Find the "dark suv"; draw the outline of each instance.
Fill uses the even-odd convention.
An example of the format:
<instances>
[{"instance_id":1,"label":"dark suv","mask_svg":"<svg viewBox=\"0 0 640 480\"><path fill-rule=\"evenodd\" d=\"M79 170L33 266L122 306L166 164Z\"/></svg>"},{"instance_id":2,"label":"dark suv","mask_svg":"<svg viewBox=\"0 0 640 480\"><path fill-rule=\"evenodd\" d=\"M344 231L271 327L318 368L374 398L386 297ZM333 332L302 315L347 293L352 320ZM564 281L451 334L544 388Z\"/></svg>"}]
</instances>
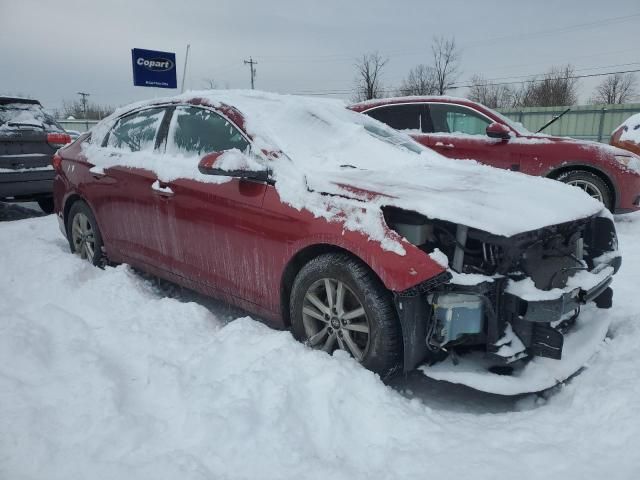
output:
<instances>
[{"instance_id":1,"label":"dark suv","mask_svg":"<svg viewBox=\"0 0 640 480\"><path fill-rule=\"evenodd\" d=\"M49 214L53 211L52 188L54 173L51 160L58 148L70 142L71 138L57 122L46 112L37 100L11 97L0 97L0 200L22 201L27 200L36 200L42 210Z\"/></svg>"}]
</instances>

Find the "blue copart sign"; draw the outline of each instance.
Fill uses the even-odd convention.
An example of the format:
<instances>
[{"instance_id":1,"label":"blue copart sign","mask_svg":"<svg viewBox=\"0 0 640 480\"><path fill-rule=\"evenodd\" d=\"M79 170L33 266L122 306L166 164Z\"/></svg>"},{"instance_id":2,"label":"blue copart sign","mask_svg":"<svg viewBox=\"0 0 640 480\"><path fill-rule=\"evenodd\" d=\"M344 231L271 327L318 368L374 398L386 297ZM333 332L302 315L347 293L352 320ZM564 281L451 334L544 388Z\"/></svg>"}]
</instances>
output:
<instances>
[{"instance_id":1,"label":"blue copart sign","mask_svg":"<svg viewBox=\"0 0 640 480\"><path fill-rule=\"evenodd\" d=\"M135 86L141 86L163 88L177 88L175 53L156 51L134 48L132 52L133 78Z\"/></svg>"}]
</instances>

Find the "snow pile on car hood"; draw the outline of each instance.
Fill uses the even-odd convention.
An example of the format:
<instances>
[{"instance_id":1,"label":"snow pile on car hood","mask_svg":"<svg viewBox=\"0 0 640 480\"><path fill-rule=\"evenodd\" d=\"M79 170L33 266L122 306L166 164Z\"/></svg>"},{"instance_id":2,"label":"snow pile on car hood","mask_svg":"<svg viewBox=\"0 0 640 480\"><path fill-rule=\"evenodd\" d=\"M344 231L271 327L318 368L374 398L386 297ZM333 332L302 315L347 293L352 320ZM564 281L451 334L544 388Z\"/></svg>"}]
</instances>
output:
<instances>
[{"instance_id":1,"label":"snow pile on car hood","mask_svg":"<svg viewBox=\"0 0 640 480\"><path fill-rule=\"evenodd\" d=\"M379 206L391 205L421 213L429 217L463 224L499 235L508 236L597 214L603 207L581 191L546 179L527 176L480 165L472 161L452 161L418 144L406 136L369 117L349 110L342 101L248 91L201 91L147 103L182 101L200 98L213 105L227 104L236 108L244 115L246 131L251 135L258 150L282 151L285 155L270 160L268 164L276 180L276 187L283 201L298 209L305 208L322 217L344 219L343 211L351 221L347 228L363 231L390 249L401 252L401 247L385 236L385 229ZM366 206L348 201L358 197L349 186L370 191ZM106 133L106 127L101 125L95 132L99 139ZM337 194L333 198L322 193Z\"/></svg>"},{"instance_id":2,"label":"snow pile on car hood","mask_svg":"<svg viewBox=\"0 0 640 480\"><path fill-rule=\"evenodd\" d=\"M640 354L640 325L636 300L640 271L639 222L619 226L626 261L615 281L615 307L598 315L613 319L611 336L581 374L565 385L545 394L510 399L480 394L462 387L426 379L421 374L397 380L395 391L342 353L333 357L297 344L288 332L274 331L246 317L231 322L227 307L201 298L194 304L186 294L173 299L125 266L100 270L69 254L69 246L59 233L55 216L0 224L0 245L11 245L11 254L0 256L0 321L0 477L8 479L172 479L422 479L426 477L493 479L507 475L523 480L545 478L576 480L595 478L630 479L637 477L640 442L640 391L638 358Z\"/></svg>"}]
</instances>

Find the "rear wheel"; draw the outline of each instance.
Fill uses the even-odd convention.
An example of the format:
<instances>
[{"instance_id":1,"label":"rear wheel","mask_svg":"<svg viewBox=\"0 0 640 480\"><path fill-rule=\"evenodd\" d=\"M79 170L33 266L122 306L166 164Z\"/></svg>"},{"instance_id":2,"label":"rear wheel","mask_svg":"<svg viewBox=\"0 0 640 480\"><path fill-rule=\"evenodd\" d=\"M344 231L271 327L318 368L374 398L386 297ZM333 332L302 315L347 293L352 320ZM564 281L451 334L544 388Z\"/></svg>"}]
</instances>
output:
<instances>
[{"instance_id":1,"label":"rear wheel","mask_svg":"<svg viewBox=\"0 0 640 480\"><path fill-rule=\"evenodd\" d=\"M52 197L48 197L46 198L41 198L36 200L39 206L44 213L49 214L53 213L54 209L54 204L53 199Z\"/></svg>"},{"instance_id":2,"label":"rear wheel","mask_svg":"<svg viewBox=\"0 0 640 480\"><path fill-rule=\"evenodd\" d=\"M290 310L293 334L297 339L314 348L331 353L338 349L343 350L367 368L387 378L402 370L402 336L390 293L363 263L345 254L324 254L312 260L301 269L294 282L291 295Z\"/></svg>"},{"instance_id":3,"label":"rear wheel","mask_svg":"<svg viewBox=\"0 0 640 480\"><path fill-rule=\"evenodd\" d=\"M557 177L557 180L562 182L582 189L593 198L604 204L609 210L613 210L613 193L603 179L599 176L591 172L580 170L576 170L563 173Z\"/></svg>"},{"instance_id":4,"label":"rear wheel","mask_svg":"<svg viewBox=\"0 0 640 480\"><path fill-rule=\"evenodd\" d=\"M69 240L71 251L80 257L97 266L103 266L105 262L105 256L103 250L103 244L101 234L94 216L88 205L82 201L77 201L72 205L67 218L67 236Z\"/></svg>"}]
</instances>

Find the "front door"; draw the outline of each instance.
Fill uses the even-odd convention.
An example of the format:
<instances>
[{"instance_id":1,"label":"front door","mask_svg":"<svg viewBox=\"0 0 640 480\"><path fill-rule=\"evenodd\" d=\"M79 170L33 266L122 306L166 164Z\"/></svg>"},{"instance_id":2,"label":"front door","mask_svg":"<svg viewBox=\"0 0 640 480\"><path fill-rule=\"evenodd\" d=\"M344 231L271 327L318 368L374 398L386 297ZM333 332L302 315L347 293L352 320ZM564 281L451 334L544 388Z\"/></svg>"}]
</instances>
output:
<instances>
[{"instance_id":1,"label":"front door","mask_svg":"<svg viewBox=\"0 0 640 480\"><path fill-rule=\"evenodd\" d=\"M519 157L513 154L509 141L491 138L486 135L486 128L493 121L469 107L446 103L429 103L428 108L428 119L423 124L424 136L427 140L426 145L446 157L457 159L472 159L485 164L499 168L514 170L520 170Z\"/></svg>"},{"instance_id":2,"label":"front door","mask_svg":"<svg viewBox=\"0 0 640 480\"><path fill-rule=\"evenodd\" d=\"M169 240L172 251L176 273L226 294L253 302L259 302L262 290L261 280L263 275L256 266L263 263L257 260L263 255L261 244L262 203L267 188L266 184L228 177L208 176L198 172L198 162L205 154L236 149L251 155L248 141L232 122L210 109L196 106L177 106L168 129L166 156L176 162L181 161L185 175L168 183L173 195L169 200L175 229Z\"/></svg>"}]
</instances>

